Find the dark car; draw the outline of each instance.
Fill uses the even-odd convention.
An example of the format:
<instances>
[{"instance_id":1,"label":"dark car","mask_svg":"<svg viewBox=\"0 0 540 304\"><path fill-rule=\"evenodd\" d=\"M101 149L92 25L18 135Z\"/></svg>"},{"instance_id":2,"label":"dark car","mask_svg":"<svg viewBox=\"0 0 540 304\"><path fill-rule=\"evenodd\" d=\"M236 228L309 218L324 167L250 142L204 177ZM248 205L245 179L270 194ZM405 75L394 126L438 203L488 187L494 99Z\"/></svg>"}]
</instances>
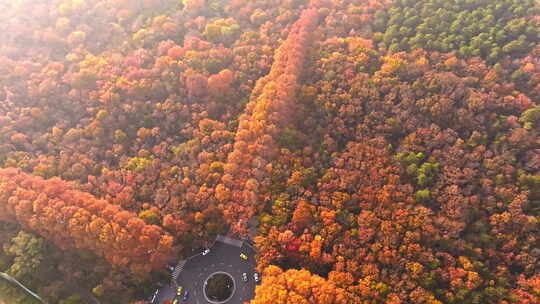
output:
<instances>
[{"instance_id":1,"label":"dark car","mask_svg":"<svg viewBox=\"0 0 540 304\"><path fill-rule=\"evenodd\" d=\"M189 296L189 291L187 290L185 290L183 297L183 301L187 301Z\"/></svg>"}]
</instances>

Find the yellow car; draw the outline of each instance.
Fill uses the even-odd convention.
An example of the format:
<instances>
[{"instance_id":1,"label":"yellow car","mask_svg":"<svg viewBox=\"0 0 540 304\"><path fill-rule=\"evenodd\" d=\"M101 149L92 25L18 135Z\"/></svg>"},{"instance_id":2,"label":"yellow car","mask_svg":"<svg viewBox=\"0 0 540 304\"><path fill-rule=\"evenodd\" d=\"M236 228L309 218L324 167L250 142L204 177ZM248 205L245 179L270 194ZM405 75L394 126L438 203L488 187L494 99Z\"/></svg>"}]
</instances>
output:
<instances>
[{"instance_id":1,"label":"yellow car","mask_svg":"<svg viewBox=\"0 0 540 304\"><path fill-rule=\"evenodd\" d=\"M177 296L182 296L183 287L181 286L180 285L177 289L177 293L176 291Z\"/></svg>"},{"instance_id":2,"label":"yellow car","mask_svg":"<svg viewBox=\"0 0 540 304\"><path fill-rule=\"evenodd\" d=\"M240 256L242 259L247 260L248 259L247 255L246 255L243 253L241 253Z\"/></svg>"},{"instance_id":3,"label":"yellow car","mask_svg":"<svg viewBox=\"0 0 540 304\"><path fill-rule=\"evenodd\" d=\"M176 297L172 303L173 304L178 304L178 300Z\"/></svg>"}]
</instances>

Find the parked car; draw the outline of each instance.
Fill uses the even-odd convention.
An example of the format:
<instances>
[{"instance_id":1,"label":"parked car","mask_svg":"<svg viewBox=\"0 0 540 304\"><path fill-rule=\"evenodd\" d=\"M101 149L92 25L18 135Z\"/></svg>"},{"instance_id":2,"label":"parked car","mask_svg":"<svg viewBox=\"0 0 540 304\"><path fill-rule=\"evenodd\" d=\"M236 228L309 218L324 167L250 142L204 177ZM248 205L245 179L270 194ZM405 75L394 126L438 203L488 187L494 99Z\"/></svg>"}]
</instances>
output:
<instances>
[{"instance_id":1,"label":"parked car","mask_svg":"<svg viewBox=\"0 0 540 304\"><path fill-rule=\"evenodd\" d=\"M210 249L207 249L203 251L202 254L203 256L207 255L210 251Z\"/></svg>"},{"instance_id":2,"label":"parked car","mask_svg":"<svg viewBox=\"0 0 540 304\"><path fill-rule=\"evenodd\" d=\"M254 278L254 280L256 283L260 281L259 280L260 278L258 273L256 271L253 276Z\"/></svg>"},{"instance_id":3,"label":"parked car","mask_svg":"<svg viewBox=\"0 0 540 304\"><path fill-rule=\"evenodd\" d=\"M243 273L242 276L243 281L246 282L248 281L248 278L247 273Z\"/></svg>"},{"instance_id":4,"label":"parked car","mask_svg":"<svg viewBox=\"0 0 540 304\"><path fill-rule=\"evenodd\" d=\"M183 288L182 286L179 286L177 289L176 295L178 296L182 296Z\"/></svg>"},{"instance_id":5,"label":"parked car","mask_svg":"<svg viewBox=\"0 0 540 304\"><path fill-rule=\"evenodd\" d=\"M183 297L183 301L187 301L189 296L189 291L187 290L185 290Z\"/></svg>"},{"instance_id":6,"label":"parked car","mask_svg":"<svg viewBox=\"0 0 540 304\"><path fill-rule=\"evenodd\" d=\"M245 253L240 253L240 257L245 260L247 260L248 259L247 255L243 254Z\"/></svg>"}]
</instances>

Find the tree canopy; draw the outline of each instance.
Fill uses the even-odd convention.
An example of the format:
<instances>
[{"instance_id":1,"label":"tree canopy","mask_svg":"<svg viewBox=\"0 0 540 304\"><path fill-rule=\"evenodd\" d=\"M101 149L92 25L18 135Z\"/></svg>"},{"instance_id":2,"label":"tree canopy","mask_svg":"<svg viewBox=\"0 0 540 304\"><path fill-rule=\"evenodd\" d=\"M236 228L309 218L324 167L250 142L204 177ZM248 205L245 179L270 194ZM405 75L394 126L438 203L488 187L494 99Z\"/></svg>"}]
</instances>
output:
<instances>
[{"instance_id":1,"label":"tree canopy","mask_svg":"<svg viewBox=\"0 0 540 304\"><path fill-rule=\"evenodd\" d=\"M11 274L52 303L77 303L95 296L101 303L124 304L146 299L171 276L164 267L209 247L218 234L254 239L258 272L263 276L251 303L523 303L540 303L540 8L536 0L143 0L20 0L0 3L0 256L0 271ZM14 304L29 300L6 284L0 288Z\"/></svg>"}]
</instances>

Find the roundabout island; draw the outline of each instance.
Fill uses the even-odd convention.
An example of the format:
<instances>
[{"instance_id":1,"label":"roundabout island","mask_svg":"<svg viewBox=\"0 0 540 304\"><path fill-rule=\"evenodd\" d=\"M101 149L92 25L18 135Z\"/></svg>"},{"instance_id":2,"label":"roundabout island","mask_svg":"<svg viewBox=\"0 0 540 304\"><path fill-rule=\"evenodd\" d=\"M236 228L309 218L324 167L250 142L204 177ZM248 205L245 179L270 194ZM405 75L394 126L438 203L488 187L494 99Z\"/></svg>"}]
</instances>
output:
<instances>
[{"instance_id":1,"label":"roundabout island","mask_svg":"<svg viewBox=\"0 0 540 304\"><path fill-rule=\"evenodd\" d=\"M230 274L223 272L216 272L211 274L205 282L203 288L203 293L206 300L210 303L214 304L218 304L227 303L229 299L233 296L236 288L235 284L234 279Z\"/></svg>"}]
</instances>

